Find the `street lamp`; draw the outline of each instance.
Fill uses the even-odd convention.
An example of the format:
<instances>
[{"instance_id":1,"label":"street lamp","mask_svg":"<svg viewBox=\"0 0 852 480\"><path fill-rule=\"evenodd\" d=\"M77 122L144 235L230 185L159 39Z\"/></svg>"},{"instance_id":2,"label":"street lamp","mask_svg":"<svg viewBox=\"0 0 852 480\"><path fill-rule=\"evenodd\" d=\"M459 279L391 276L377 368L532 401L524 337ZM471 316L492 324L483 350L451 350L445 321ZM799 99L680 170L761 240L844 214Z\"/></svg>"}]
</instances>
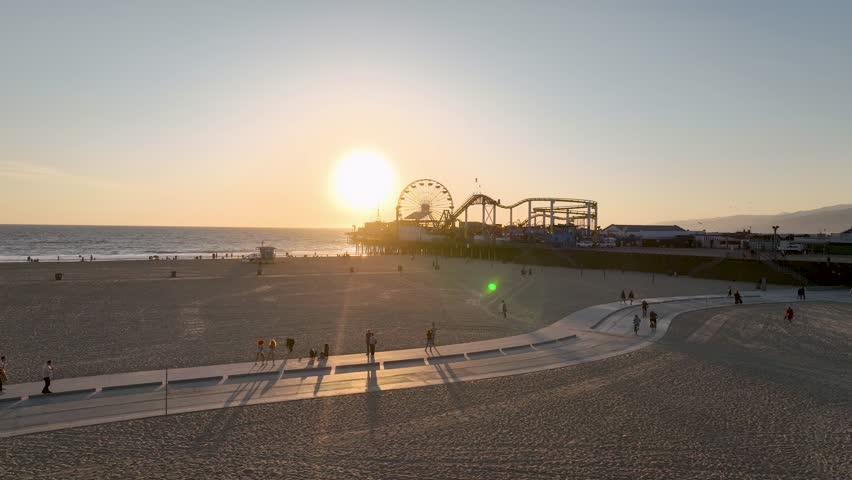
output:
<instances>
[{"instance_id":1,"label":"street lamp","mask_svg":"<svg viewBox=\"0 0 852 480\"><path fill-rule=\"evenodd\" d=\"M777 231L780 227L776 225L771 227L772 228L774 232L773 237L773 258L777 258L778 245L777 236Z\"/></svg>"}]
</instances>

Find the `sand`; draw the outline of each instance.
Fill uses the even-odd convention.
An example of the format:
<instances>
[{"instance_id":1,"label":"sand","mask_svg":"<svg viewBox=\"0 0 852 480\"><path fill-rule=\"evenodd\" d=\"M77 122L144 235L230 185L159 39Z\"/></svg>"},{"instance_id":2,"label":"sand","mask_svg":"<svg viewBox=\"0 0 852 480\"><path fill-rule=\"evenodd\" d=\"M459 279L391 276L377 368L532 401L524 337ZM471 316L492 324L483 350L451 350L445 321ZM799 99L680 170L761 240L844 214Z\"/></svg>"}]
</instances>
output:
<instances>
[{"instance_id":1,"label":"sand","mask_svg":"<svg viewBox=\"0 0 852 480\"><path fill-rule=\"evenodd\" d=\"M689 313L678 318L662 342L633 353L596 362L538 373L456 384L211 411L110 424L5 439L0 454L4 474L14 478L297 478L314 479L353 478L518 479L522 478L837 479L852 477L852 447L850 436L852 305L808 304L801 307L792 326L782 320L778 305L732 307ZM695 335L708 321L721 324L712 335Z\"/></svg>"},{"instance_id":2,"label":"sand","mask_svg":"<svg viewBox=\"0 0 852 480\"><path fill-rule=\"evenodd\" d=\"M371 257L367 258L288 258L264 269L264 275L256 276L256 266L233 260L105 262L50 264L0 264L0 351L9 358L11 382L39 381L41 365L50 357L56 366L56 378L253 361L256 338L296 338L295 356L304 356L310 348L330 344L332 354L363 352L364 332L370 327L378 336L380 351L422 346L431 321L437 322L439 345L488 339L533 331L583 307L616 300L622 289L634 289L637 297L726 292L730 282L683 278L615 271L606 272L536 267L533 277L520 277L520 265L442 258L440 271L431 270L432 257ZM504 319L498 313L501 298L508 303L510 318ZM498 284L497 292L488 295L485 286L492 281ZM52 280L56 270L64 273L62 281ZM169 278L172 270L178 271L178 278ZM744 283L733 288L753 288Z\"/></svg>"}]
</instances>

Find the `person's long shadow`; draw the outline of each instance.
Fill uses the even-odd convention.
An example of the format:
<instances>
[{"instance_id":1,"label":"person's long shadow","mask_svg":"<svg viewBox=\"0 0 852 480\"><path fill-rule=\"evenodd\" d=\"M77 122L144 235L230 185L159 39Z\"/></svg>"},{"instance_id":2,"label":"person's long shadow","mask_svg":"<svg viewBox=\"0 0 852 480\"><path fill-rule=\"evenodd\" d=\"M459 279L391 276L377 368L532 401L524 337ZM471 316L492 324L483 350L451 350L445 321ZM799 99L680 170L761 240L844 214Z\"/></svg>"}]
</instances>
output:
<instances>
[{"instance_id":1,"label":"person's long shadow","mask_svg":"<svg viewBox=\"0 0 852 480\"><path fill-rule=\"evenodd\" d=\"M314 387L313 396L316 397L320 389L322 383L324 379L324 375L318 375L316 382ZM324 368L328 359L322 358L316 361L316 368ZM309 365L313 364L313 360L309 364Z\"/></svg>"},{"instance_id":2,"label":"person's long shadow","mask_svg":"<svg viewBox=\"0 0 852 480\"><path fill-rule=\"evenodd\" d=\"M280 366L276 368L273 364L273 370L277 372L277 375L276 375L265 383L261 391L261 396L265 395L276 385L278 381L282 379L286 369L286 357L280 361Z\"/></svg>"},{"instance_id":3,"label":"person's long shadow","mask_svg":"<svg viewBox=\"0 0 852 480\"><path fill-rule=\"evenodd\" d=\"M458 378L449 364L434 364L435 369L443 381L446 387L452 402L459 410L463 410L465 407L464 401L460 394L460 388L457 382Z\"/></svg>"},{"instance_id":4,"label":"person's long shadow","mask_svg":"<svg viewBox=\"0 0 852 480\"><path fill-rule=\"evenodd\" d=\"M371 432L377 427L380 420L380 413L379 408L381 389L378 383L377 373L378 369L378 364L376 369L371 369L367 371L366 386L366 401L368 428Z\"/></svg>"},{"instance_id":5,"label":"person's long shadow","mask_svg":"<svg viewBox=\"0 0 852 480\"><path fill-rule=\"evenodd\" d=\"M198 452L207 449L212 449L216 452L220 452L224 445L227 435L234 430L240 418L241 409L224 408L219 410L209 422L205 425L203 430L196 436L193 442L193 451Z\"/></svg>"},{"instance_id":6,"label":"person's long shadow","mask_svg":"<svg viewBox=\"0 0 852 480\"><path fill-rule=\"evenodd\" d=\"M205 426L203 430L194 440L194 450L199 451L207 446L211 447L216 451L220 451L225 441L226 435L233 430L239 418L241 409L226 408L233 405L244 405L252 397L259 387L256 382L240 383L235 390L224 403L223 408L219 409L213 417ZM244 395L242 401L237 398L242 394Z\"/></svg>"}]
</instances>

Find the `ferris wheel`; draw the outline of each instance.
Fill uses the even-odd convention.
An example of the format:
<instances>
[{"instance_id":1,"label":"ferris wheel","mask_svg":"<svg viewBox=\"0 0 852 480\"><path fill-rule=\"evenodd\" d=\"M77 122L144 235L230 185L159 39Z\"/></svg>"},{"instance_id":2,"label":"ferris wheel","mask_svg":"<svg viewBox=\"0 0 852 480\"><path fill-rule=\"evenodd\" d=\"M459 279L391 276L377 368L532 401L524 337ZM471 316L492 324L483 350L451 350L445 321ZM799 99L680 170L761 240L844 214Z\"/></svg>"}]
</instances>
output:
<instances>
[{"instance_id":1,"label":"ferris wheel","mask_svg":"<svg viewBox=\"0 0 852 480\"><path fill-rule=\"evenodd\" d=\"M444 220L450 217L454 210L453 201L450 193L444 185L437 181L429 179L419 179L410 183L402 190L397 203L397 219L415 222L421 225L436 227Z\"/></svg>"}]
</instances>

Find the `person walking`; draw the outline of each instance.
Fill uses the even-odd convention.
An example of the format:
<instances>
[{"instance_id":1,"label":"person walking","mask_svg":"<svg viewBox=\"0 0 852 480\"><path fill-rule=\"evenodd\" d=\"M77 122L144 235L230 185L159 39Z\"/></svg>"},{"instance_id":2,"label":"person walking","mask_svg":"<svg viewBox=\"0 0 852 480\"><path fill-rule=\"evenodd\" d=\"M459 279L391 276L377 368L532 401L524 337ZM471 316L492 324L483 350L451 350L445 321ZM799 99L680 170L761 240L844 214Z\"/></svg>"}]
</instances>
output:
<instances>
[{"instance_id":1,"label":"person walking","mask_svg":"<svg viewBox=\"0 0 852 480\"><path fill-rule=\"evenodd\" d=\"M434 346L433 342L434 338L434 336L433 338L434 333L432 329L428 329L426 333L426 346L423 351L426 351L431 350Z\"/></svg>"},{"instance_id":2,"label":"person walking","mask_svg":"<svg viewBox=\"0 0 852 480\"><path fill-rule=\"evenodd\" d=\"M371 334L369 342L369 356L372 358L376 357L375 356L376 347L377 343L377 338L375 334Z\"/></svg>"},{"instance_id":3,"label":"person walking","mask_svg":"<svg viewBox=\"0 0 852 480\"><path fill-rule=\"evenodd\" d=\"M643 314L642 316L643 318L647 317L648 308L648 304L646 300L643 300L641 305Z\"/></svg>"},{"instance_id":4,"label":"person walking","mask_svg":"<svg viewBox=\"0 0 852 480\"><path fill-rule=\"evenodd\" d=\"M639 314L635 314L633 320L633 324L634 334L638 336L638 331L641 321L638 315Z\"/></svg>"},{"instance_id":5,"label":"person walking","mask_svg":"<svg viewBox=\"0 0 852 480\"><path fill-rule=\"evenodd\" d=\"M728 297L731 297L733 294L732 288L729 286L727 294Z\"/></svg>"},{"instance_id":6,"label":"person walking","mask_svg":"<svg viewBox=\"0 0 852 480\"><path fill-rule=\"evenodd\" d=\"M739 291L737 290L734 294L735 305L736 304L742 304L743 302L742 297Z\"/></svg>"},{"instance_id":7,"label":"person walking","mask_svg":"<svg viewBox=\"0 0 852 480\"><path fill-rule=\"evenodd\" d=\"M269 358L271 359L273 367L275 364L275 350L277 347L277 343L275 339L271 339L269 342Z\"/></svg>"},{"instance_id":8,"label":"person walking","mask_svg":"<svg viewBox=\"0 0 852 480\"><path fill-rule=\"evenodd\" d=\"M650 326L652 331L656 331L658 315L655 311L651 311L650 314Z\"/></svg>"},{"instance_id":9,"label":"person walking","mask_svg":"<svg viewBox=\"0 0 852 480\"><path fill-rule=\"evenodd\" d=\"M507 306L505 302L505 300L501 300L501 309L504 319L507 318Z\"/></svg>"},{"instance_id":10,"label":"person walking","mask_svg":"<svg viewBox=\"0 0 852 480\"><path fill-rule=\"evenodd\" d=\"M43 394L50 394L52 393L49 389L52 377L53 377L53 368L51 360L47 360L42 370L42 375L44 382L44 387L41 392Z\"/></svg>"},{"instance_id":11,"label":"person walking","mask_svg":"<svg viewBox=\"0 0 852 480\"><path fill-rule=\"evenodd\" d=\"M261 339L260 339L256 341L258 348L256 353L255 364L259 361L258 360L262 361L262 363L265 363L264 346L265 341Z\"/></svg>"},{"instance_id":12,"label":"person walking","mask_svg":"<svg viewBox=\"0 0 852 480\"><path fill-rule=\"evenodd\" d=\"M373 335L371 331L371 330L368 329L365 336L366 354L369 358L370 354L370 345L371 339Z\"/></svg>"},{"instance_id":13,"label":"person walking","mask_svg":"<svg viewBox=\"0 0 852 480\"><path fill-rule=\"evenodd\" d=\"M792 320L794 316L794 312L791 306L788 306L785 312L784 318L789 322L787 323L792 323Z\"/></svg>"},{"instance_id":14,"label":"person walking","mask_svg":"<svg viewBox=\"0 0 852 480\"><path fill-rule=\"evenodd\" d=\"M6 370L7 366L6 357L4 356L0 356L0 393L4 392L3 391L3 385L8 383L8 379Z\"/></svg>"},{"instance_id":15,"label":"person walking","mask_svg":"<svg viewBox=\"0 0 852 480\"><path fill-rule=\"evenodd\" d=\"M635 293L631 290L630 289L628 297L629 299L630 305L632 305L635 297L634 294Z\"/></svg>"},{"instance_id":16,"label":"person walking","mask_svg":"<svg viewBox=\"0 0 852 480\"><path fill-rule=\"evenodd\" d=\"M624 290L622 290L620 295L621 303L624 304L626 303L626 295Z\"/></svg>"}]
</instances>

